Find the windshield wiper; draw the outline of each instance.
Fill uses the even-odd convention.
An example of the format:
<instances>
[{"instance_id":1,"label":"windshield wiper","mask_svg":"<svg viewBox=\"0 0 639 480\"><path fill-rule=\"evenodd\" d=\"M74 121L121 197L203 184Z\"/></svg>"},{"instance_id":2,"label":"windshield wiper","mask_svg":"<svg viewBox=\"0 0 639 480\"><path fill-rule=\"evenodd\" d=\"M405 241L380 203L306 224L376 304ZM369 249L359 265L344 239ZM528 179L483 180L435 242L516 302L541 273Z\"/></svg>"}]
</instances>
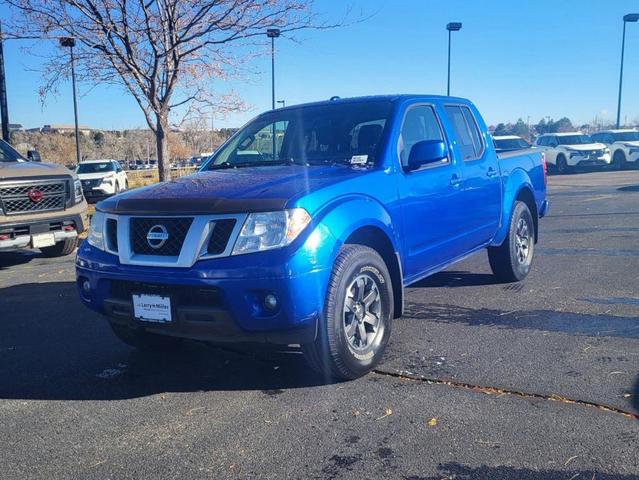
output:
<instances>
[{"instance_id":1,"label":"windshield wiper","mask_svg":"<svg viewBox=\"0 0 639 480\"><path fill-rule=\"evenodd\" d=\"M229 169L238 168L244 168L255 167L268 166L291 165L296 165L292 158L287 160L264 161L254 162L243 162L235 163L225 162L218 164L210 166L207 170Z\"/></svg>"}]
</instances>

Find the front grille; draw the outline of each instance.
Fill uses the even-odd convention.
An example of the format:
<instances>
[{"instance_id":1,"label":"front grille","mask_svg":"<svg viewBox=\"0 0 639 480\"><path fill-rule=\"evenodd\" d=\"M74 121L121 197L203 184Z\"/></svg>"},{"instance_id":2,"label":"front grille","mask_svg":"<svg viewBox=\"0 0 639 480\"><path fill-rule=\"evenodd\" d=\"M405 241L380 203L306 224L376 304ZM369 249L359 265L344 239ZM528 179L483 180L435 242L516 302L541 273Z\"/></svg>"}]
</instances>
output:
<instances>
[{"instance_id":1,"label":"front grille","mask_svg":"<svg viewBox=\"0 0 639 480\"><path fill-rule=\"evenodd\" d=\"M99 178L97 179L82 180L81 182L83 189L88 189L92 188L97 187L101 184L103 178Z\"/></svg>"},{"instance_id":2,"label":"front grille","mask_svg":"<svg viewBox=\"0 0 639 480\"><path fill-rule=\"evenodd\" d=\"M65 208L67 194L65 181L47 181L45 182L33 182L16 184L0 185L0 200L3 210L6 215L13 215L25 213L61 210Z\"/></svg>"},{"instance_id":3,"label":"front grille","mask_svg":"<svg viewBox=\"0 0 639 480\"><path fill-rule=\"evenodd\" d=\"M117 220L110 218L106 220L105 230L105 234L107 245L107 249L112 252L118 252L117 226Z\"/></svg>"},{"instance_id":4,"label":"front grille","mask_svg":"<svg viewBox=\"0 0 639 480\"><path fill-rule=\"evenodd\" d=\"M236 223L236 219L222 219L215 221L215 225L211 234L207 249L207 253L213 255L220 255L225 251L230 238Z\"/></svg>"},{"instance_id":5,"label":"front grille","mask_svg":"<svg viewBox=\"0 0 639 480\"><path fill-rule=\"evenodd\" d=\"M223 307L222 295L217 288L179 285L174 285L152 284L140 282L124 281L111 281L111 297L123 300L130 300L132 294L155 294L171 297L172 304L175 306L192 306Z\"/></svg>"},{"instance_id":6,"label":"front grille","mask_svg":"<svg viewBox=\"0 0 639 480\"><path fill-rule=\"evenodd\" d=\"M131 249L134 254L168 256L179 256L183 244L189 229L193 221L193 218L148 218L130 218L130 231ZM163 226L166 230L168 234L166 241L156 248L153 248L147 239L150 230L156 226ZM157 245L161 242L154 242Z\"/></svg>"}]
</instances>

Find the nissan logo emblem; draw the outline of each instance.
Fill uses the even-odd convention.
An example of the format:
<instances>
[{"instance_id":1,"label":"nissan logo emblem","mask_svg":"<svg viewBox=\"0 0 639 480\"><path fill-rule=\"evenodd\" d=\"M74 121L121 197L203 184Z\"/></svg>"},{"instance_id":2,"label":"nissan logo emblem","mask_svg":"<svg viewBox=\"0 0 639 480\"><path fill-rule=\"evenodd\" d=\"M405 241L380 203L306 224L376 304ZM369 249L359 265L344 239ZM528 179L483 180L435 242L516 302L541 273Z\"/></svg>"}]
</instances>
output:
<instances>
[{"instance_id":1,"label":"nissan logo emblem","mask_svg":"<svg viewBox=\"0 0 639 480\"><path fill-rule=\"evenodd\" d=\"M37 188L33 188L29 190L27 194L30 200L34 203L39 203L43 200L44 196L43 192Z\"/></svg>"},{"instance_id":2,"label":"nissan logo emblem","mask_svg":"<svg viewBox=\"0 0 639 480\"><path fill-rule=\"evenodd\" d=\"M159 224L151 227L148 232L146 236L147 242L150 247L154 249L160 249L167 242L169 238L169 234L167 228L163 225Z\"/></svg>"}]
</instances>

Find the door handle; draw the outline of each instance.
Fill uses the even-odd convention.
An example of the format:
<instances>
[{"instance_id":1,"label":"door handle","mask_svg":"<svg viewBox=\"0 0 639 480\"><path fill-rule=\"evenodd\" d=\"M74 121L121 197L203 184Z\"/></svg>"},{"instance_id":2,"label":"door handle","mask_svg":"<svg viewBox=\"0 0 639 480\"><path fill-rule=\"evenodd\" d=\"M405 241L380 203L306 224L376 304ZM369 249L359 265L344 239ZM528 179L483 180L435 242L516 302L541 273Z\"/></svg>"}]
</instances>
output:
<instances>
[{"instance_id":1,"label":"door handle","mask_svg":"<svg viewBox=\"0 0 639 480\"><path fill-rule=\"evenodd\" d=\"M497 170L491 167L487 170L487 176L490 177L496 176L498 174Z\"/></svg>"},{"instance_id":2,"label":"door handle","mask_svg":"<svg viewBox=\"0 0 639 480\"><path fill-rule=\"evenodd\" d=\"M451 178L450 180L450 184L455 187L459 186L462 182L462 178L456 174L454 174Z\"/></svg>"}]
</instances>

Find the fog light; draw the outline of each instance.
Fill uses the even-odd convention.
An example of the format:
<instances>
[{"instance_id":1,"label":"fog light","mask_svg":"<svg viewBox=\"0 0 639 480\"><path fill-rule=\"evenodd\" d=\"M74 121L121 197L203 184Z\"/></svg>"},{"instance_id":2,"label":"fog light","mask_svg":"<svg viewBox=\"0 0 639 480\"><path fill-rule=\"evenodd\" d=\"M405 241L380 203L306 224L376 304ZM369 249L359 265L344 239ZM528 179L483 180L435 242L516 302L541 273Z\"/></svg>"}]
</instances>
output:
<instances>
[{"instance_id":1,"label":"fog light","mask_svg":"<svg viewBox=\"0 0 639 480\"><path fill-rule=\"evenodd\" d=\"M271 310L275 310L278 306L278 301L276 296L272 294L266 294L264 298L264 302L263 302L266 309Z\"/></svg>"},{"instance_id":2,"label":"fog light","mask_svg":"<svg viewBox=\"0 0 639 480\"><path fill-rule=\"evenodd\" d=\"M82 288L85 293L90 293L91 289L91 286L89 281L88 280L84 280L82 284Z\"/></svg>"}]
</instances>

